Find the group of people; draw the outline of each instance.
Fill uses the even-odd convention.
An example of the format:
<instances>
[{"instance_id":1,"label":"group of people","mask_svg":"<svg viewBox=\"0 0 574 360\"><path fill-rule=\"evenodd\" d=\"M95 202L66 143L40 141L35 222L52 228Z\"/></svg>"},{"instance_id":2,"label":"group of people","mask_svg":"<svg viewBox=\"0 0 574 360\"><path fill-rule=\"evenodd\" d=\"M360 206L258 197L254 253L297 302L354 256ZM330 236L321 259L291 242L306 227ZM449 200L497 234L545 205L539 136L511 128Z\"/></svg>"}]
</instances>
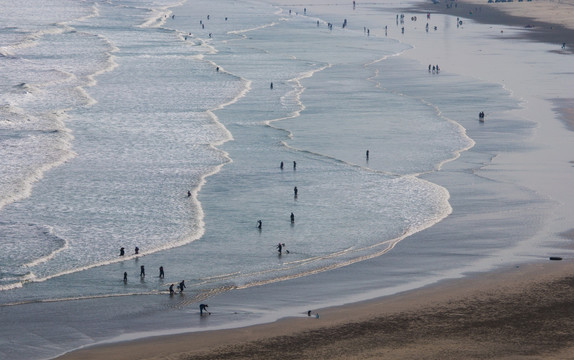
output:
<instances>
[{"instance_id":1,"label":"group of people","mask_svg":"<svg viewBox=\"0 0 574 360\"><path fill-rule=\"evenodd\" d=\"M428 70L430 74L432 70L433 75L435 73L439 73L440 69L438 65L437 63L437 65L433 65L429 64L428 66Z\"/></svg>"},{"instance_id":2,"label":"group of people","mask_svg":"<svg viewBox=\"0 0 574 360\"><path fill-rule=\"evenodd\" d=\"M284 163L282 160L280 163L280 169L283 170L284 168ZM296 169L297 164L296 161L293 161L293 170L297 170Z\"/></svg>"},{"instance_id":3,"label":"group of people","mask_svg":"<svg viewBox=\"0 0 574 360\"><path fill-rule=\"evenodd\" d=\"M178 284L177 288L180 294L184 292L182 291L186 288L185 281L185 280L183 280ZM174 287L175 284L170 284L169 289L169 293L170 295L174 295L175 294Z\"/></svg>"},{"instance_id":4,"label":"group of people","mask_svg":"<svg viewBox=\"0 0 574 360\"><path fill-rule=\"evenodd\" d=\"M125 254L125 249L126 248L122 247L120 249L120 256L124 256ZM134 250L134 255L138 255L139 253L139 247L136 246Z\"/></svg>"},{"instance_id":5,"label":"group of people","mask_svg":"<svg viewBox=\"0 0 574 360\"><path fill-rule=\"evenodd\" d=\"M291 212L290 216L290 220L291 224L295 224L295 216L293 212ZM298 189L296 185L293 190L294 194L294 198L297 199L298 195ZM258 220L257 221L257 227L260 231L262 228L262 220L260 219ZM277 247L280 254L282 253L282 249L284 245L284 244L279 243ZM283 170L284 168L284 163L282 160L280 163L280 169ZM296 165L297 167L296 161L293 161L293 170L296 170Z\"/></svg>"},{"instance_id":6,"label":"group of people","mask_svg":"<svg viewBox=\"0 0 574 360\"><path fill-rule=\"evenodd\" d=\"M146 266L142 265L140 267L140 278L144 278L146 274L145 273L145 267ZM165 275L163 266L160 266L159 269L159 278L162 279L163 279ZM128 279L128 273L124 271L123 278L124 283L126 283Z\"/></svg>"}]
</instances>

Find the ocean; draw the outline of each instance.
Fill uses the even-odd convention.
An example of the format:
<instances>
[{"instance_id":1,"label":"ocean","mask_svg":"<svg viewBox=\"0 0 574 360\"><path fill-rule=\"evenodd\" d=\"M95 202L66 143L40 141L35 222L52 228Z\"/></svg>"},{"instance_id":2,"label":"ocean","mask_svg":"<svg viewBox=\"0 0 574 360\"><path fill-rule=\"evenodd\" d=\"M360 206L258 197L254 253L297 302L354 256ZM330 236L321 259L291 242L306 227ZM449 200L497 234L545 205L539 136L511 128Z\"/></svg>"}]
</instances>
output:
<instances>
[{"instance_id":1,"label":"ocean","mask_svg":"<svg viewBox=\"0 0 574 360\"><path fill-rule=\"evenodd\" d=\"M0 37L0 248L0 358L43 359L96 342L154 334L239 326L301 312L305 307L344 303L373 291L389 294L480 268L492 268L496 253L517 247L541 222L533 221L504 238L485 233L478 238L425 242L420 233L434 229L453 213L452 192L471 183L477 186L469 198L477 203L485 220L493 213L508 214L527 203L531 208L548 206L536 193L504 183L491 191L492 180L475 174L501 150L491 145L503 140L507 151L528 136L534 125L508 115L521 104L505 86L447 71L430 71L427 64L402 56L415 48L401 37L401 27L428 37L436 35L425 31L423 15L398 21L397 4L371 3L353 9L351 2L289 7L262 1L236 0L53 1L27 0L2 5ZM293 294L297 301L265 295L289 284L301 284ZM209 301L214 317L193 323L199 303ZM487 103L489 117L501 120L491 127L477 121ZM363 269L375 259L386 266L380 275ZM184 280L185 292L169 297L168 286ZM336 277L340 290L315 279ZM234 296L256 299L257 305L238 304ZM456 23L439 27L456 31ZM159 266L165 268L165 278L159 278Z\"/></svg>"}]
</instances>

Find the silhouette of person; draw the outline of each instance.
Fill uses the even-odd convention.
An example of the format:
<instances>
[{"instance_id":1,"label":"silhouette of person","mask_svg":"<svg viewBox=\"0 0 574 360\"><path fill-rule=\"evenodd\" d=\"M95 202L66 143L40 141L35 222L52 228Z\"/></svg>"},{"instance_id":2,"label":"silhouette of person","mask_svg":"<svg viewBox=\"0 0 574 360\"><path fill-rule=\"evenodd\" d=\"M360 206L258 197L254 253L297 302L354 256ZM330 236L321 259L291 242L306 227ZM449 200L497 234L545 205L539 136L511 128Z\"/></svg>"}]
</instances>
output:
<instances>
[{"instance_id":1,"label":"silhouette of person","mask_svg":"<svg viewBox=\"0 0 574 360\"><path fill-rule=\"evenodd\" d=\"M282 171L284 167L284 163L282 160L280 164L280 168Z\"/></svg>"},{"instance_id":2,"label":"silhouette of person","mask_svg":"<svg viewBox=\"0 0 574 360\"><path fill-rule=\"evenodd\" d=\"M291 212L290 219L291 219L291 223L294 223L295 222L295 218L293 212Z\"/></svg>"},{"instance_id":3,"label":"silhouette of person","mask_svg":"<svg viewBox=\"0 0 574 360\"><path fill-rule=\"evenodd\" d=\"M294 188L294 196L297 197L298 195L298 189L296 185Z\"/></svg>"},{"instance_id":4,"label":"silhouette of person","mask_svg":"<svg viewBox=\"0 0 574 360\"><path fill-rule=\"evenodd\" d=\"M125 284L126 281L127 283L127 272L124 272L123 280Z\"/></svg>"},{"instance_id":5,"label":"silhouette of person","mask_svg":"<svg viewBox=\"0 0 574 360\"><path fill-rule=\"evenodd\" d=\"M164 277L164 270L163 266L160 266L159 271L159 276L162 280Z\"/></svg>"},{"instance_id":6,"label":"silhouette of person","mask_svg":"<svg viewBox=\"0 0 574 360\"><path fill-rule=\"evenodd\" d=\"M204 311L208 313L210 316L211 314L211 313L207 311L208 305L209 304L201 304L199 305L200 311L200 315L202 316Z\"/></svg>"},{"instance_id":7,"label":"silhouette of person","mask_svg":"<svg viewBox=\"0 0 574 360\"><path fill-rule=\"evenodd\" d=\"M178 287L180 291L181 294L186 287L183 279L179 284Z\"/></svg>"},{"instance_id":8,"label":"silhouette of person","mask_svg":"<svg viewBox=\"0 0 574 360\"><path fill-rule=\"evenodd\" d=\"M295 160L294 162L293 160L293 169L295 170L296 169L296 165L297 165Z\"/></svg>"},{"instance_id":9,"label":"silhouette of person","mask_svg":"<svg viewBox=\"0 0 574 360\"><path fill-rule=\"evenodd\" d=\"M124 247L121 247L120 250L120 256L124 256L125 252L125 251Z\"/></svg>"},{"instance_id":10,"label":"silhouette of person","mask_svg":"<svg viewBox=\"0 0 574 360\"><path fill-rule=\"evenodd\" d=\"M145 270L144 265L141 265L140 270L140 275L141 277L145 277Z\"/></svg>"},{"instance_id":11,"label":"silhouette of person","mask_svg":"<svg viewBox=\"0 0 574 360\"><path fill-rule=\"evenodd\" d=\"M174 286L174 284L171 284L169 288L170 295L174 295L175 292L173 288Z\"/></svg>"},{"instance_id":12,"label":"silhouette of person","mask_svg":"<svg viewBox=\"0 0 574 360\"><path fill-rule=\"evenodd\" d=\"M135 254L139 254L139 247L136 246L135 249Z\"/></svg>"},{"instance_id":13,"label":"silhouette of person","mask_svg":"<svg viewBox=\"0 0 574 360\"><path fill-rule=\"evenodd\" d=\"M257 228L260 229L262 228L262 220L258 220L257 223Z\"/></svg>"}]
</instances>

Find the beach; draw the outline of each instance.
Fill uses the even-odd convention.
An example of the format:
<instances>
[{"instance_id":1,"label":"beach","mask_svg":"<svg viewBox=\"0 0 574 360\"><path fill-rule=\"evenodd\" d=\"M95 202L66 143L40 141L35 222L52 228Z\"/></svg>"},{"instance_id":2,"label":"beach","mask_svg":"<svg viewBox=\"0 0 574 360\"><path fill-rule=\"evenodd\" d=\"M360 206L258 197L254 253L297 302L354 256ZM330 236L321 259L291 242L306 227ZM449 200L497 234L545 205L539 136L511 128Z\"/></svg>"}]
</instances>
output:
<instances>
[{"instance_id":1,"label":"beach","mask_svg":"<svg viewBox=\"0 0 574 360\"><path fill-rule=\"evenodd\" d=\"M574 290L573 262L556 262L520 267L467 279L451 281L382 299L336 308L321 309L319 318L309 317L283 319L278 322L239 329L197 333L147 339L80 350L64 356L58 359L91 359L112 358L120 360L139 359L418 359L567 359L573 356L574 348L572 324L574 320L573 300L571 295Z\"/></svg>"},{"instance_id":2,"label":"beach","mask_svg":"<svg viewBox=\"0 0 574 360\"><path fill-rule=\"evenodd\" d=\"M448 41L439 45L416 35L404 42L415 43L415 48L405 55L422 63L439 63L443 72L471 73L474 77L501 84L522 100L522 108L514 111L532 125L533 133L527 138L535 144L533 149L521 150L520 145L505 155L484 147L484 141L476 137L477 145L470 151L462 153L461 158L443 166L442 173L458 172L457 161L474 162L478 153L496 153L491 162L477 167L476 173L488 182L494 178L501 184L517 184L527 194L533 194L545 200L535 204L518 198L514 192L500 202L516 201L516 206L525 210L514 215L514 209L485 205L476 208L470 204L490 200L488 188L470 192L469 176L461 174L456 182L443 178L440 172L422 177L447 186L454 212L441 222L412 236L412 242L422 239L433 241L442 238L473 237L482 228L486 240L498 227L527 233L531 243L522 244L519 251L522 263L516 264L509 259L516 255L513 248L487 258L485 269L492 270L492 263L500 263L496 271L482 272L479 266L473 266L463 278L458 273L449 278L441 273L435 283L366 301L347 301L347 305L322 308L310 308L312 317L303 312L265 324L230 329L203 331L97 345L62 355L59 359L271 359L564 359L574 357L573 327L574 317L574 264L570 259L572 234L571 215L574 194L569 187L572 177L572 155L568 151L572 133L574 93L564 93L563 79L569 74L536 73L532 70L546 65L545 53L566 57L571 57L574 11L571 2L538 1L488 4L484 2L464 1L456 9L424 4L401 11L423 17L426 11L461 17L466 27L467 18L483 25L468 25L468 32L474 31L496 40L499 48L482 48L480 42L451 50L458 55L449 56ZM311 288L320 283L336 287L342 270L334 275L324 274L254 289L241 290L231 302L249 302L261 297L289 296L289 289ZM541 55L530 52L514 59L516 63L498 67L495 59L507 48L515 54L520 54L518 39L531 44ZM352 266L353 275L377 271L383 261L379 257ZM226 303L216 297L209 299L213 313L217 313L217 302ZM471 69L464 67L478 57L485 60ZM548 218L540 220L537 214L541 207L549 212ZM562 262L548 260L553 255L563 258ZM526 226L539 221L536 227ZM546 201L553 204L549 211ZM491 121L487 115L485 126Z\"/></svg>"}]
</instances>

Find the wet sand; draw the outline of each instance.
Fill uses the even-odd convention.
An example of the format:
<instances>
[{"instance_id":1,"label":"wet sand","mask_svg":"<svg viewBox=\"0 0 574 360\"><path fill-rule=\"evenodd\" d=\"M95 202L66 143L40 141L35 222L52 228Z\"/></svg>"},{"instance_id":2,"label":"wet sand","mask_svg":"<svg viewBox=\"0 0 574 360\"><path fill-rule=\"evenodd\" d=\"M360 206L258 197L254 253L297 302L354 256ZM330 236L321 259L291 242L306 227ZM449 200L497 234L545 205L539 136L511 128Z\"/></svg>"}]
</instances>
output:
<instances>
[{"instance_id":1,"label":"wet sand","mask_svg":"<svg viewBox=\"0 0 574 360\"><path fill-rule=\"evenodd\" d=\"M561 359L574 357L574 262L548 260L542 263L512 268L507 271L478 276L473 278L447 281L437 285L373 301L341 307L321 310L318 316L285 319L274 323L237 329L196 333L154 338L91 348L70 353L59 359L94 359L111 358L119 360L140 359L393 359L481 359L489 358L504 359Z\"/></svg>"},{"instance_id":2,"label":"wet sand","mask_svg":"<svg viewBox=\"0 0 574 360\"><path fill-rule=\"evenodd\" d=\"M96 346L69 353L57 359L100 359L107 358L120 360L143 359L451 359L559 359L574 358L574 262L569 260L553 261L546 259L530 265L509 268L504 271L478 275L461 279L444 281L439 284L371 301L334 308L318 310L319 318L303 316L285 319L272 323L236 329L213 331L149 338L135 341ZM535 41L574 44L574 12L573 1L560 2L538 1L507 4L498 3L494 4L464 0L468 5L460 3L456 9L447 9L442 5L421 5L420 11L428 9L456 16L471 17L478 22L524 26L529 30L521 35ZM573 102L563 99L555 104L565 124L574 124ZM536 18L523 18L527 6L536 13ZM559 17L554 13L557 6L569 16ZM555 50L569 57L571 48L568 44L565 50ZM572 238L573 230L562 234L566 238Z\"/></svg>"},{"instance_id":3,"label":"wet sand","mask_svg":"<svg viewBox=\"0 0 574 360\"><path fill-rule=\"evenodd\" d=\"M447 8L444 2L439 4L433 4L429 1L416 6L415 9L423 13L428 11L446 14L467 19L471 19L480 23L489 24L501 24L523 28L525 31L518 38L555 44L559 45L558 49L562 50L561 45L566 42L565 53L573 53L574 47L574 0L551 1L547 0L502 2L498 3L490 3L480 0L458 0L445 2L453 5ZM512 36L507 38L512 41Z\"/></svg>"}]
</instances>

